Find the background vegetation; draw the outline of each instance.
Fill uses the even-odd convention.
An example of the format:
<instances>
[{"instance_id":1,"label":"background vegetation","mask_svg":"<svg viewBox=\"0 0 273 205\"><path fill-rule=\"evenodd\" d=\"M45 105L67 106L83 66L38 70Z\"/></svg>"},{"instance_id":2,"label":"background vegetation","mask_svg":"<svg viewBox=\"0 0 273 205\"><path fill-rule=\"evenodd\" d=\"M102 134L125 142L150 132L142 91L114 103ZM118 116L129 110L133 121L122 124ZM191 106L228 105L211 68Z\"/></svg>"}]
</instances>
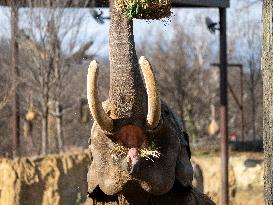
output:
<instances>
[{"instance_id":1,"label":"background vegetation","mask_svg":"<svg viewBox=\"0 0 273 205\"><path fill-rule=\"evenodd\" d=\"M6 36L2 37L0 43L0 155L10 156L12 152L11 141L11 103L10 97L15 83L19 86L20 112L20 123L21 155L25 156L50 153L56 153L73 149L86 149L92 123L86 103L86 75L88 65L91 59L96 58L100 63L100 93L102 100L107 97L109 84L108 61L106 56L99 55L99 49L92 49L100 33L90 36L84 31L85 23L92 18L89 11L85 11L47 8L49 9L24 9L20 11L19 16L25 22L20 22L20 31L17 38L19 45L19 82L12 82L10 72L10 38ZM218 110L219 106L219 69L210 64L218 61L218 34L213 35L204 29L204 16L210 16L210 11L200 11L188 18L180 19L179 13L184 10L176 10L168 25L171 30L157 30L152 26L143 31L144 38L137 39L137 48L138 54L147 56L153 65L160 88L162 99L168 103L174 111L189 134L193 146L200 144L213 145L217 147L219 139L217 128L214 135L209 135L208 128L212 120L219 122ZM245 132L246 140L262 140L262 84L260 70L260 46L261 39L260 34L261 16L253 14L253 7L261 6L258 1L242 1L237 5L233 0L232 4L233 8L228 15L230 16L228 32L228 53L229 63L242 63L244 70L244 82ZM229 135L234 134L241 140L240 109L229 92ZM229 82L238 98L240 93L239 70L235 68L229 68ZM97 24L93 24L93 31L97 29ZM216 114L212 115L215 108ZM9 16L7 11L7 20Z\"/></svg>"}]
</instances>

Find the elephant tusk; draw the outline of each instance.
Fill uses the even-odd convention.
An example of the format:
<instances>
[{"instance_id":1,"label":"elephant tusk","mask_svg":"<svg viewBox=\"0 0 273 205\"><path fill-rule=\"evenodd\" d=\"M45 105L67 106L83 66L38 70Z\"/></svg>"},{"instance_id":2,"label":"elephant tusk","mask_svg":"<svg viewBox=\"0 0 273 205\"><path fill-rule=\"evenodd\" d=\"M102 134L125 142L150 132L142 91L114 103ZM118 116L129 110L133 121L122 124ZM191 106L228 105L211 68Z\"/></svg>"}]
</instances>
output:
<instances>
[{"instance_id":1,"label":"elephant tusk","mask_svg":"<svg viewBox=\"0 0 273 205\"><path fill-rule=\"evenodd\" d=\"M141 56L139 60L140 67L143 74L144 79L148 97L148 106L147 123L147 127L150 129L155 129L158 125L160 121L161 113L161 108L160 95L157 89L156 80L150 64L148 60L143 56Z\"/></svg>"},{"instance_id":2,"label":"elephant tusk","mask_svg":"<svg viewBox=\"0 0 273 205\"><path fill-rule=\"evenodd\" d=\"M87 96L90 112L91 110L91 115L101 128L103 130L107 132L111 132L113 129L113 121L105 112L102 106L101 102L99 102L97 88L98 67L97 63L94 59L90 64L88 69L87 82Z\"/></svg>"}]
</instances>

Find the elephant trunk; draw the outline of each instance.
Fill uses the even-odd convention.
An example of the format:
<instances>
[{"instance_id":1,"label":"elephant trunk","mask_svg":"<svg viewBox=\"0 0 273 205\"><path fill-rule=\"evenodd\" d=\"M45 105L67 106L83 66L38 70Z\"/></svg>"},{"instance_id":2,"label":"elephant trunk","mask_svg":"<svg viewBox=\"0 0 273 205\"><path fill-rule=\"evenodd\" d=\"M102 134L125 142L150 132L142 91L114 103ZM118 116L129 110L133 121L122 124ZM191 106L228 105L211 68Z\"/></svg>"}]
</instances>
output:
<instances>
[{"instance_id":1,"label":"elephant trunk","mask_svg":"<svg viewBox=\"0 0 273 205\"><path fill-rule=\"evenodd\" d=\"M110 73L110 86L109 97L107 105L107 114L98 99L97 86L96 82L98 70L97 69L97 63L93 60L89 67L87 79L87 91L89 106L93 117L104 131L111 133L122 126L128 124L132 124L150 129L153 129L157 127L160 121L161 112L160 109L160 97L158 92L154 75L150 64L145 57L141 57L139 63L138 62L135 48L133 32L133 21L129 19L115 8L113 0L110 3L111 13L111 17L109 37ZM146 89L143 82L140 71L140 67L143 73Z\"/></svg>"},{"instance_id":2,"label":"elephant trunk","mask_svg":"<svg viewBox=\"0 0 273 205\"><path fill-rule=\"evenodd\" d=\"M114 1L111 1L111 18L109 36L109 45L110 67L110 90L109 95L111 108L111 117L118 119L130 119L135 124L144 125L147 113L147 95L140 72L135 47L133 31L133 20L129 19L115 8Z\"/></svg>"}]
</instances>

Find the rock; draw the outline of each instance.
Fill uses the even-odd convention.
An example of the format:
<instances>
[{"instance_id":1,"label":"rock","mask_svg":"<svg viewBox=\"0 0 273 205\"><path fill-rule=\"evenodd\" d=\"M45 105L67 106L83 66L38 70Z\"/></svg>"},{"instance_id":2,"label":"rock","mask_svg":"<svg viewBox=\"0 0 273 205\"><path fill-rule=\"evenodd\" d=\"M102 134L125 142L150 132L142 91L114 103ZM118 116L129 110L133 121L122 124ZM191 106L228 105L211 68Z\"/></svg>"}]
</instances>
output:
<instances>
[{"instance_id":1,"label":"rock","mask_svg":"<svg viewBox=\"0 0 273 205\"><path fill-rule=\"evenodd\" d=\"M236 185L238 189L243 190L251 189L261 187L263 187L263 163L260 162L260 160L249 159L247 156L243 156L239 157L235 157L230 160L234 170L236 179ZM252 163L255 162L257 163Z\"/></svg>"},{"instance_id":2,"label":"rock","mask_svg":"<svg viewBox=\"0 0 273 205\"><path fill-rule=\"evenodd\" d=\"M232 205L248 204L249 205L264 204L263 195L263 161L260 159L256 159L252 157L247 154L243 153L235 156L231 156L229 160L229 188L230 200ZM211 197L216 204L220 204L221 172L220 168L221 166L220 162L220 158L215 156L199 156L194 158L193 156L194 166L199 166L201 172L203 176L204 193ZM197 183L203 180L198 178L193 182L198 184L194 186L202 186Z\"/></svg>"},{"instance_id":3,"label":"rock","mask_svg":"<svg viewBox=\"0 0 273 205\"><path fill-rule=\"evenodd\" d=\"M0 165L0 205L57 205L61 204L68 205L84 203L86 199L87 188L86 179L86 175L90 162L90 158L88 154L84 154L68 154L60 156L51 155L44 158L22 158L14 160L2 159Z\"/></svg>"},{"instance_id":4,"label":"rock","mask_svg":"<svg viewBox=\"0 0 273 205\"><path fill-rule=\"evenodd\" d=\"M216 204L220 204L221 180L220 162L220 158L219 157L211 156L200 156L198 157L193 157L192 161L199 165L201 169L203 175L204 193L210 197ZM234 171L232 166L230 166L229 169L229 178L230 200L234 200L235 195L236 191L236 181Z\"/></svg>"}]
</instances>

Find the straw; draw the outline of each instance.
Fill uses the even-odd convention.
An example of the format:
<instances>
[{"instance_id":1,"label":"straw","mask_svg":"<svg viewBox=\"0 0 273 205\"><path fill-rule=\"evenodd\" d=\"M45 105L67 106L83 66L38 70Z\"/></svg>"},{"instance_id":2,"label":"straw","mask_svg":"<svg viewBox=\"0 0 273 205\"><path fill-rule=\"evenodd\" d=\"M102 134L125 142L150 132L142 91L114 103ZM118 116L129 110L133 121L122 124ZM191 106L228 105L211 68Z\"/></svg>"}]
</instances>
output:
<instances>
[{"instance_id":1,"label":"straw","mask_svg":"<svg viewBox=\"0 0 273 205\"><path fill-rule=\"evenodd\" d=\"M131 19L135 18L140 19L158 19L162 18L169 17L171 13L170 8L171 10L171 1L169 0L115 0L115 5L117 8L119 10L129 18Z\"/></svg>"}]
</instances>

